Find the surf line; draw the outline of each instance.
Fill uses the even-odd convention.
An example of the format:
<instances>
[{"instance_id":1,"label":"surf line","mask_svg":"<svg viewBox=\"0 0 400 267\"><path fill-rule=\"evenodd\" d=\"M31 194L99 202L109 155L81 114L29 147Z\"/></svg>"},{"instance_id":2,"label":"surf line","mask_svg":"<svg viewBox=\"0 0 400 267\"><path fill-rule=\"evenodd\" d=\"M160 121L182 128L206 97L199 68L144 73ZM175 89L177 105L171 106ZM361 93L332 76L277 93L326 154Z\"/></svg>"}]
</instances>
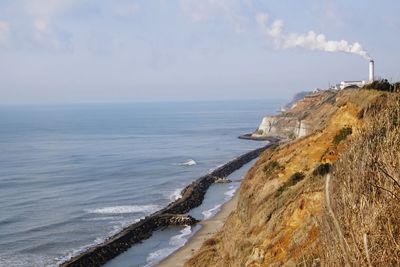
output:
<instances>
[{"instance_id":1,"label":"surf line","mask_svg":"<svg viewBox=\"0 0 400 267\"><path fill-rule=\"evenodd\" d=\"M181 193L182 197L174 201L164 208L125 228L118 233L106 239L105 241L90 248L64 262L59 265L61 267L94 267L101 266L127 250L133 245L150 237L154 231L172 225L193 225L200 221L191 216L185 214L194 208L200 206L209 187L219 179L226 177L260 155L263 151L277 144L274 141L264 146L246 153L236 158L217 168L211 172L199 178L183 189Z\"/></svg>"}]
</instances>

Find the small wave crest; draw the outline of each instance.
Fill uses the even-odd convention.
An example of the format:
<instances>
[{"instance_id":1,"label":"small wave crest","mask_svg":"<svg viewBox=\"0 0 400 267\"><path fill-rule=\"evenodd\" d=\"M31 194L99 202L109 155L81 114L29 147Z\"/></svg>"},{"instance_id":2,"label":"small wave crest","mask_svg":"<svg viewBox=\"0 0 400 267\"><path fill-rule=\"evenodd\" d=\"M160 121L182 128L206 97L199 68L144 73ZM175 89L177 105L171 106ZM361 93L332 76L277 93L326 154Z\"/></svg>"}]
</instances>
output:
<instances>
[{"instance_id":1,"label":"small wave crest","mask_svg":"<svg viewBox=\"0 0 400 267\"><path fill-rule=\"evenodd\" d=\"M208 174L209 174L222 167L223 166L225 165L223 164L221 164L219 165L214 168L210 168L208 172Z\"/></svg>"},{"instance_id":2,"label":"small wave crest","mask_svg":"<svg viewBox=\"0 0 400 267\"><path fill-rule=\"evenodd\" d=\"M112 231L108 232L108 234L100 237L97 237L93 242L72 250L67 253L66 255L56 258L57 263L54 265L54 267L58 266L74 257L87 250L88 249L103 243L104 242L110 237L113 236L118 233L124 228L133 223L139 222L140 220L144 218L145 217L141 217L132 221L119 221L119 225L114 225ZM45 265L50 267L53 267L53 265ZM43 265L39 265L37 266L41 266Z\"/></svg>"},{"instance_id":3,"label":"small wave crest","mask_svg":"<svg viewBox=\"0 0 400 267\"><path fill-rule=\"evenodd\" d=\"M191 159L188 160L183 162L178 164L178 165L183 166L192 166L197 164L197 162L195 160Z\"/></svg>"},{"instance_id":4,"label":"small wave crest","mask_svg":"<svg viewBox=\"0 0 400 267\"><path fill-rule=\"evenodd\" d=\"M223 194L226 195L229 199L232 198L237 190L238 189L233 186L230 186L229 189L231 189Z\"/></svg>"},{"instance_id":5,"label":"small wave crest","mask_svg":"<svg viewBox=\"0 0 400 267\"><path fill-rule=\"evenodd\" d=\"M103 216L105 217L101 216L103 217L99 217L83 219L85 221L115 221L123 219L123 217L121 216Z\"/></svg>"},{"instance_id":6,"label":"small wave crest","mask_svg":"<svg viewBox=\"0 0 400 267\"><path fill-rule=\"evenodd\" d=\"M156 205L124 205L122 206L117 206L100 208L88 210L89 213L100 214L118 214L137 213L150 213L155 211L160 208Z\"/></svg>"},{"instance_id":7,"label":"small wave crest","mask_svg":"<svg viewBox=\"0 0 400 267\"><path fill-rule=\"evenodd\" d=\"M203 216L204 216L204 220L206 220L212 217L215 213L221 206L221 204L217 204L219 205L216 205L212 208L208 210L202 212Z\"/></svg>"},{"instance_id":8,"label":"small wave crest","mask_svg":"<svg viewBox=\"0 0 400 267\"><path fill-rule=\"evenodd\" d=\"M149 267L154 266L160 262L162 260L171 254L176 250L184 245L187 241L187 236L188 236L192 233L192 229L191 226L188 226L181 230L179 234L170 238L169 243L169 247L164 248L150 253L147 258L147 262L145 266L143 267Z\"/></svg>"},{"instance_id":9,"label":"small wave crest","mask_svg":"<svg viewBox=\"0 0 400 267\"><path fill-rule=\"evenodd\" d=\"M179 188L175 190L169 197L169 198L171 201L175 201L181 198L182 198L181 191L182 193L183 188Z\"/></svg>"},{"instance_id":10,"label":"small wave crest","mask_svg":"<svg viewBox=\"0 0 400 267\"><path fill-rule=\"evenodd\" d=\"M40 266L57 267L58 265L52 263L53 259L50 257L42 255L24 254L14 253L16 254L10 255L6 254L4 255L0 255L0 266L5 267L15 267L36 266Z\"/></svg>"}]
</instances>

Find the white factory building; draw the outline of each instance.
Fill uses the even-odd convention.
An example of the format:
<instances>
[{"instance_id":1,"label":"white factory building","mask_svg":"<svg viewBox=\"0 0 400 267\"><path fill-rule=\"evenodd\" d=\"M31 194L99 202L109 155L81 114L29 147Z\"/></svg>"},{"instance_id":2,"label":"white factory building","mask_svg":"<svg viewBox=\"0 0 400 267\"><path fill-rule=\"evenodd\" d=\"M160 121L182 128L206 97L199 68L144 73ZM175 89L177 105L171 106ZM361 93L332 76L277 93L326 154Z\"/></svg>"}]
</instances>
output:
<instances>
[{"instance_id":1,"label":"white factory building","mask_svg":"<svg viewBox=\"0 0 400 267\"><path fill-rule=\"evenodd\" d=\"M365 85L373 82L374 80L375 75L374 72L374 62L375 61L371 60L369 62L369 77L368 81L343 81L333 87L338 90L342 90L348 87L355 86L359 87L363 87Z\"/></svg>"}]
</instances>

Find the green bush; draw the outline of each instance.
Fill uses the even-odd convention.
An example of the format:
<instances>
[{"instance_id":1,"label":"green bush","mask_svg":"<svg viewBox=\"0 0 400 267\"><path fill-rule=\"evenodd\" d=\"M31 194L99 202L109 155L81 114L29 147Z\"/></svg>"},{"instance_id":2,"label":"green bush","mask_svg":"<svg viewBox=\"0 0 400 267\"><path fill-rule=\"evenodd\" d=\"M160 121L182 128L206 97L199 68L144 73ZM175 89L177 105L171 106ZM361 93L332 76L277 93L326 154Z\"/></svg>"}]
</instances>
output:
<instances>
[{"instance_id":1,"label":"green bush","mask_svg":"<svg viewBox=\"0 0 400 267\"><path fill-rule=\"evenodd\" d=\"M345 140L347 137L348 136L352 134L352 128L350 127L345 127L341 129L338 134L334 137L333 141L332 141L334 145L338 145L341 141Z\"/></svg>"},{"instance_id":2,"label":"green bush","mask_svg":"<svg viewBox=\"0 0 400 267\"><path fill-rule=\"evenodd\" d=\"M281 187L279 187L275 194L275 197L279 197L284 191L286 188L283 184Z\"/></svg>"},{"instance_id":3,"label":"green bush","mask_svg":"<svg viewBox=\"0 0 400 267\"><path fill-rule=\"evenodd\" d=\"M276 169L279 168L279 163L276 161L271 161L269 162L264 166L263 171L266 173L271 172Z\"/></svg>"},{"instance_id":4,"label":"green bush","mask_svg":"<svg viewBox=\"0 0 400 267\"><path fill-rule=\"evenodd\" d=\"M377 80L365 86L366 89L373 89L381 91L391 91L391 84L389 83L387 79L380 79L382 80Z\"/></svg>"},{"instance_id":5,"label":"green bush","mask_svg":"<svg viewBox=\"0 0 400 267\"><path fill-rule=\"evenodd\" d=\"M296 172L289 178L287 182L286 182L281 186L278 189L275 194L275 197L279 197L287 188L293 186L305 178L305 174L302 172Z\"/></svg>"},{"instance_id":6,"label":"green bush","mask_svg":"<svg viewBox=\"0 0 400 267\"><path fill-rule=\"evenodd\" d=\"M313 175L316 176L321 175L319 176L323 176L330 172L331 168L331 164L329 163L325 163L321 164L313 171Z\"/></svg>"},{"instance_id":7,"label":"green bush","mask_svg":"<svg viewBox=\"0 0 400 267\"><path fill-rule=\"evenodd\" d=\"M400 92L400 82L397 82L393 84L393 91L396 92Z\"/></svg>"},{"instance_id":8,"label":"green bush","mask_svg":"<svg viewBox=\"0 0 400 267\"><path fill-rule=\"evenodd\" d=\"M305 174L301 172L297 172L293 174L286 183L289 185L287 186L292 186L296 184L302 180L304 179L305 175Z\"/></svg>"},{"instance_id":9,"label":"green bush","mask_svg":"<svg viewBox=\"0 0 400 267\"><path fill-rule=\"evenodd\" d=\"M386 79L381 79L373 82L364 86L365 89L376 90L390 92L399 91L400 89L400 84L399 82L392 84Z\"/></svg>"}]
</instances>

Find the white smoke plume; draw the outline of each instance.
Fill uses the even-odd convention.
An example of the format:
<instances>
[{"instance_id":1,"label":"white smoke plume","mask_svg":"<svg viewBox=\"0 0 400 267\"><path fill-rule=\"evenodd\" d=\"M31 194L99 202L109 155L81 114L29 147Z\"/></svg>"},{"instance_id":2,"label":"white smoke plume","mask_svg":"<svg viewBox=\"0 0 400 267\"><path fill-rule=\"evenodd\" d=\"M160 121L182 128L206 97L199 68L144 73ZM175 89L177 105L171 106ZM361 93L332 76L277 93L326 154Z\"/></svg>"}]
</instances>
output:
<instances>
[{"instance_id":1,"label":"white smoke plume","mask_svg":"<svg viewBox=\"0 0 400 267\"><path fill-rule=\"evenodd\" d=\"M305 34L293 33L283 34L283 20L276 20L269 24L268 21L268 15L264 13L256 13L256 22L262 27L267 36L273 38L275 44L278 48L285 49L298 47L310 50L316 50L330 52L341 52L355 54L361 56L367 60L371 59L367 52L362 47L359 42L351 43L345 40L336 41L328 40L324 34L318 34L313 31L310 31Z\"/></svg>"}]
</instances>

